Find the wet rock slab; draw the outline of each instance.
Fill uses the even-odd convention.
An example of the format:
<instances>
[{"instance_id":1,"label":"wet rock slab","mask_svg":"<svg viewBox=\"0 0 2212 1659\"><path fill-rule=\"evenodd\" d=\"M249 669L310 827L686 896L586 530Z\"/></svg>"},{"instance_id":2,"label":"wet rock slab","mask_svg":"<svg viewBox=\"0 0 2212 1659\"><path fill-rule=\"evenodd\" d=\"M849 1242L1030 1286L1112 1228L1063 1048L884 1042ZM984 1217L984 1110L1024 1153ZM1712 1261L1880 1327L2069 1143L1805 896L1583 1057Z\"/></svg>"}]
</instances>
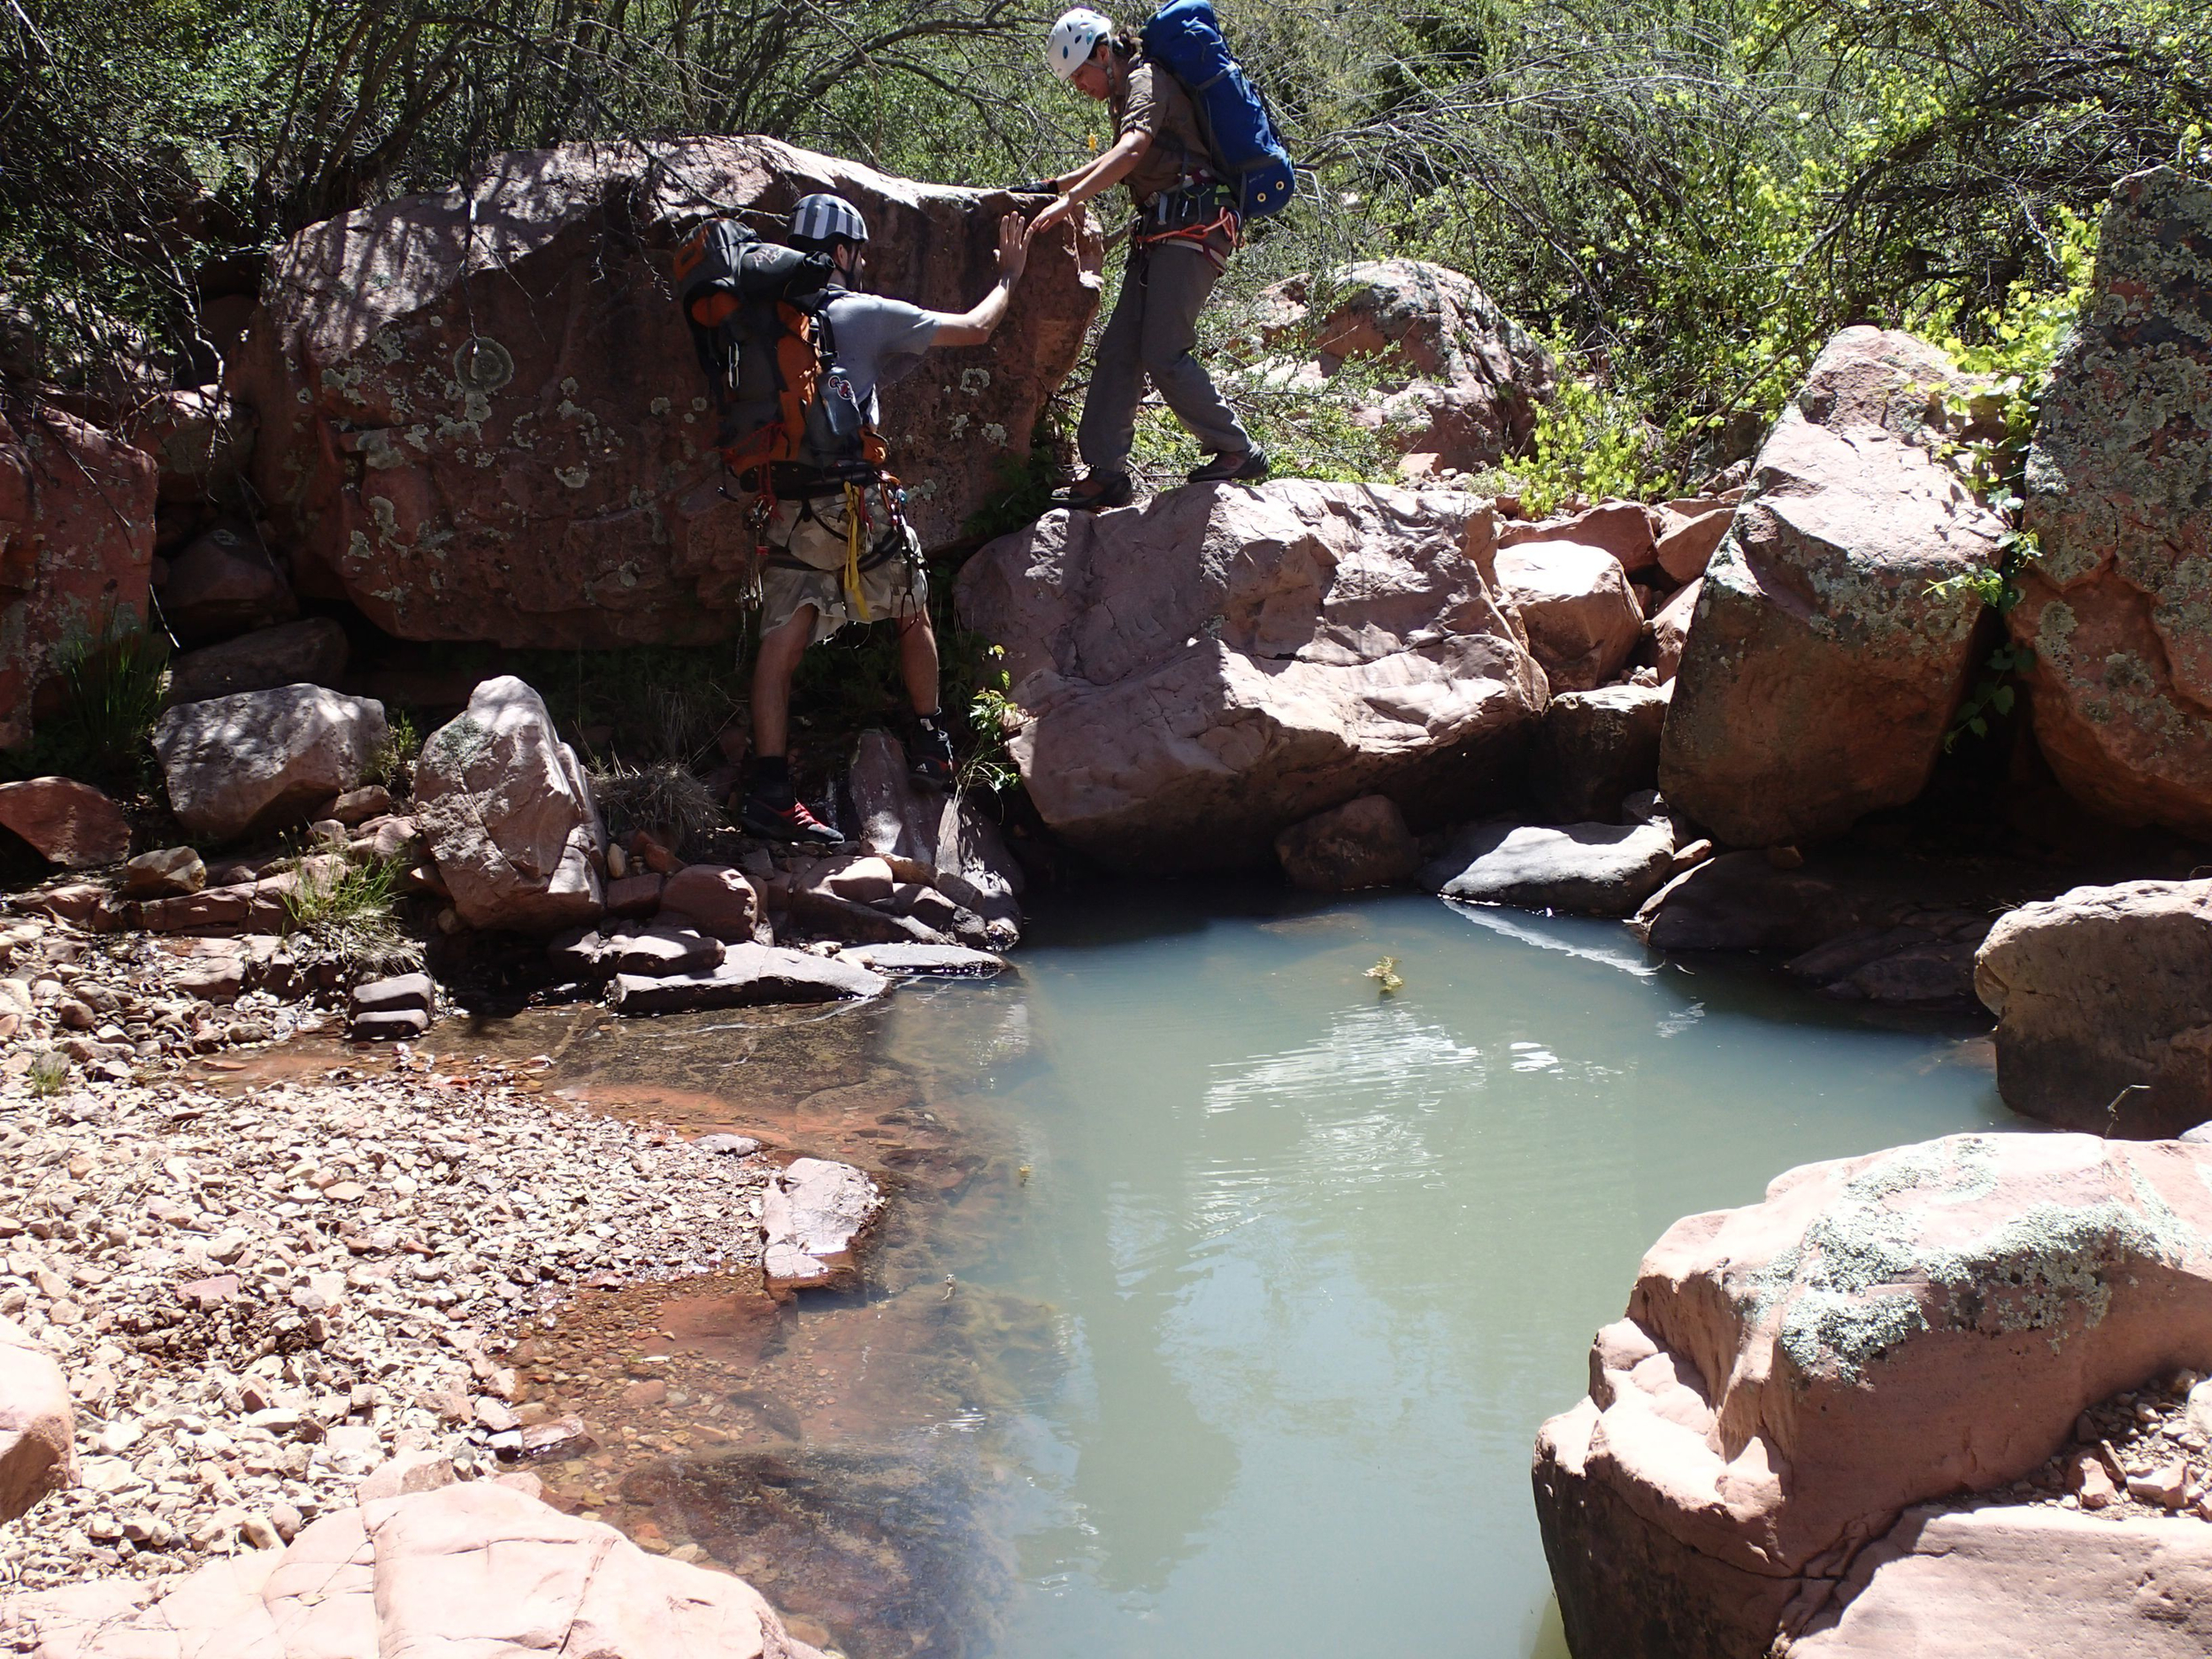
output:
<instances>
[{"instance_id":1,"label":"wet rock slab","mask_svg":"<svg viewBox=\"0 0 2212 1659\"><path fill-rule=\"evenodd\" d=\"M764 1272L772 1291L826 1286L849 1276L856 1264L856 1245L882 1213L884 1200L880 1190L865 1174L846 1164L803 1156L775 1175L766 1193L763 1215Z\"/></svg>"},{"instance_id":2,"label":"wet rock slab","mask_svg":"<svg viewBox=\"0 0 2212 1659\"><path fill-rule=\"evenodd\" d=\"M850 948L840 952L840 958L880 975L905 975L943 978L993 978L1007 970L1006 959L991 953L962 947L910 943L886 943Z\"/></svg>"},{"instance_id":3,"label":"wet rock slab","mask_svg":"<svg viewBox=\"0 0 2212 1659\"><path fill-rule=\"evenodd\" d=\"M645 1015L780 1003L808 1003L878 995L889 987L886 978L852 962L774 947L742 944L729 947L722 964L710 971L657 977L626 973L617 975L609 994L609 1004L624 1015Z\"/></svg>"},{"instance_id":4,"label":"wet rock slab","mask_svg":"<svg viewBox=\"0 0 2212 1659\"><path fill-rule=\"evenodd\" d=\"M1578 824L1555 827L1499 822L1468 826L1456 833L1443 853L1419 872L1420 885L1448 898L1612 917L1630 916L1668 877L1675 851L1672 828L1663 821L1640 824Z\"/></svg>"}]
</instances>

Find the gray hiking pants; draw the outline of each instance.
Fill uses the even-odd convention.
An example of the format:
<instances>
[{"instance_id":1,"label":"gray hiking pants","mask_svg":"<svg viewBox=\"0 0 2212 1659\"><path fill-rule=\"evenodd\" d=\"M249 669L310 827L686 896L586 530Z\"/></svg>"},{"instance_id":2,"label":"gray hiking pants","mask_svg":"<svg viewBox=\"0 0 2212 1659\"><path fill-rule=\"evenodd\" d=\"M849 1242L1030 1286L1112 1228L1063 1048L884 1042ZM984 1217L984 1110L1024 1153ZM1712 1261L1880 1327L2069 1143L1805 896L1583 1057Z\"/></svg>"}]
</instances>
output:
<instances>
[{"instance_id":1,"label":"gray hiking pants","mask_svg":"<svg viewBox=\"0 0 2212 1659\"><path fill-rule=\"evenodd\" d=\"M1187 243L1169 243L1156 248L1133 247L1116 306L1101 336L1078 434L1079 453L1091 472L1125 472L1133 441L1136 413L1147 376L1205 452L1242 453L1252 447L1250 439L1193 353L1198 318L1221 272L1203 250Z\"/></svg>"}]
</instances>

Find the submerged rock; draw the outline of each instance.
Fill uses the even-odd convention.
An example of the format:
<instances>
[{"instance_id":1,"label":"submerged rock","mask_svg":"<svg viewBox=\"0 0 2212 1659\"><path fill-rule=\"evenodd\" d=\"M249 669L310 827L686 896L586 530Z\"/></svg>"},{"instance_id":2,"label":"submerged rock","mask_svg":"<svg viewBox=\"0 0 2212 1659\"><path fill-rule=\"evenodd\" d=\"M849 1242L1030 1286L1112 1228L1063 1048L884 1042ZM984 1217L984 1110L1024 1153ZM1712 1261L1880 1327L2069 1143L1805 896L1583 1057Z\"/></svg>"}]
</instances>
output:
<instances>
[{"instance_id":1,"label":"submerged rock","mask_svg":"<svg viewBox=\"0 0 2212 1659\"><path fill-rule=\"evenodd\" d=\"M879 974L953 978L993 978L1007 970L1005 959L994 954L957 946L897 942L864 945L844 949L839 956Z\"/></svg>"},{"instance_id":2,"label":"submerged rock","mask_svg":"<svg viewBox=\"0 0 2212 1659\"><path fill-rule=\"evenodd\" d=\"M1755 847L1832 836L1873 810L1912 801L1924 787L1974 665L1979 596L1932 592L1932 584L1993 568L2005 524L1978 502L1939 450L1959 430L1943 399L1973 388L1940 352L1908 334L1854 326L1831 339L1759 454L1749 491L1705 572L1661 749L1660 785L1669 800L1727 844Z\"/></svg>"},{"instance_id":3,"label":"submerged rock","mask_svg":"<svg viewBox=\"0 0 2212 1659\"><path fill-rule=\"evenodd\" d=\"M603 910L604 830L588 780L572 749L559 739L541 697L518 677L502 676L478 684L464 713L426 739L414 772L415 818L463 921L472 926L542 933L596 918Z\"/></svg>"},{"instance_id":4,"label":"submerged rock","mask_svg":"<svg viewBox=\"0 0 2212 1659\"><path fill-rule=\"evenodd\" d=\"M609 992L609 1002L619 1014L639 1015L776 1003L808 1003L879 995L889 987L885 978L847 960L778 948L741 943L728 946L720 965L707 971L664 976L619 973Z\"/></svg>"},{"instance_id":5,"label":"submerged rock","mask_svg":"<svg viewBox=\"0 0 2212 1659\"><path fill-rule=\"evenodd\" d=\"M2021 601L2006 617L2015 641L2035 653L2025 672L2036 740L2062 784L2078 800L2126 824L2156 824L2200 839L2212 837L2212 326L2203 297L2212 281L2212 186L2161 167L2123 180L2102 219L2091 304L2053 370L2028 462L2024 519L2040 549L2020 574Z\"/></svg>"},{"instance_id":6,"label":"submerged rock","mask_svg":"<svg viewBox=\"0 0 2212 1659\"><path fill-rule=\"evenodd\" d=\"M1975 966L1975 991L1999 1022L1995 1035L1999 1090L2012 1110L2067 1128L2131 1137L2172 1136L2212 1118L2212 881L2149 881L2076 888L2047 902L2025 905L1999 918L1980 949Z\"/></svg>"},{"instance_id":7,"label":"submerged rock","mask_svg":"<svg viewBox=\"0 0 2212 1659\"><path fill-rule=\"evenodd\" d=\"M1619 824L1582 823L1554 827L1502 821L1471 826L1455 833L1443 852L1419 872L1419 884L1444 897L1597 916L1628 917L1669 878L1675 851L1673 829L1664 822Z\"/></svg>"},{"instance_id":8,"label":"submerged rock","mask_svg":"<svg viewBox=\"0 0 2212 1659\"><path fill-rule=\"evenodd\" d=\"M1118 867L1164 870L1227 869L1271 861L1273 836L1286 827L1363 794L1387 794L1417 829L1479 810L1544 704L1548 688L1494 577L1492 510L1463 494L1283 480L1256 488L1202 486L1172 490L1136 508L1095 515L1056 513L979 551L961 572L961 616L1005 650L1011 698L1025 717L1010 743L1031 796L1048 825L1085 851Z\"/></svg>"},{"instance_id":9,"label":"submerged rock","mask_svg":"<svg viewBox=\"0 0 2212 1659\"><path fill-rule=\"evenodd\" d=\"M715 444L715 416L671 283L675 249L706 216L741 212L766 231L807 193L833 191L855 202L872 227L870 288L933 310L963 312L991 288L997 226L1013 197L906 180L766 138L712 136L515 151L485 158L458 188L384 202L305 228L274 254L234 383L262 420L250 476L294 552L302 594L349 598L388 634L413 640L488 640L522 648L717 641L738 631L750 534ZM987 348L941 352L884 402L885 435L924 543L938 546L1003 487L1003 466L1025 456L1038 414L1077 359L1100 291L1096 233L1064 227L1033 249L1009 319Z\"/></svg>"},{"instance_id":10,"label":"submerged rock","mask_svg":"<svg viewBox=\"0 0 2212 1659\"><path fill-rule=\"evenodd\" d=\"M883 1209L883 1194L865 1174L849 1165L819 1158L800 1157L778 1173L769 1186L762 1217L764 1239L763 1271L772 1290L806 1288L833 1284L850 1276L856 1265L856 1251L862 1236L875 1224Z\"/></svg>"},{"instance_id":11,"label":"submerged rock","mask_svg":"<svg viewBox=\"0 0 2212 1659\"><path fill-rule=\"evenodd\" d=\"M2001 1506L1939 1525L1901 1510L1930 1500L2008 1486L2070 1444L2079 1413L2174 1366L2212 1367L2212 1146L2108 1142L2085 1135L1962 1135L1786 1172L1761 1203L1678 1221L1645 1257L1624 1319L1600 1332L1591 1351L1591 1394L1539 1431L1533 1471L1539 1517L1571 1648L1614 1659L1752 1659L1824 1624L1870 1640L1881 1621L1853 1615L1855 1596L1894 1608L1893 1585L1961 1574L1941 1596L1945 1630L1970 1625L1977 1596L2003 1609L2003 1628L2098 1632L2098 1652L2157 1655L2167 1601L2141 1600L2137 1583L2196 1583L2212 1564L2212 1530L2199 1525L2182 1556L2159 1555L2174 1539L2158 1531L2084 1532ZM1978 1563L1893 1571L2006 1526L2020 1548L1975 1548ZM2015 1646L1912 1644L1913 1652L2051 1652L2047 1641ZM1836 1640L1792 1652L1893 1653Z\"/></svg>"}]
</instances>

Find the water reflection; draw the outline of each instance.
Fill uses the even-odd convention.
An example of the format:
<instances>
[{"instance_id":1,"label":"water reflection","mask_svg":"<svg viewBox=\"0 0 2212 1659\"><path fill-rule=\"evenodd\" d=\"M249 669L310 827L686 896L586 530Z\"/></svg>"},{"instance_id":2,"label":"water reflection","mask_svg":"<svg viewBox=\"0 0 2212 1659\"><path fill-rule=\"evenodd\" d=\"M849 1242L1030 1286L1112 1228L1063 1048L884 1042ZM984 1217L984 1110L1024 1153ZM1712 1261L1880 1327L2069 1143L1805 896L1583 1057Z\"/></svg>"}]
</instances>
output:
<instances>
[{"instance_id":1,"label":"water reflection","mask_svg":"<svg viewBox=\"0 0 2212 1659\"><path fill-rule=\"evenodd\" d=\"M860 1162L900 1195L860 1293L762 1312L741 1289L694 1310L679 1293L575 1318L543 1340L534 1363L626 1437L555 1485L662 1546L698 1549L749 1576L856 1659L933 1653L1019 1659L1332 1659L1343 1652L1564 1659L1528 1496L1528 1452L1537 1423L1581 1394L1589 1333L1618 1313L1642 1249L1678 1215L1752 1199L1789 1164L2001 1121L1982 1048L1942 1033L1878 1031L1747 975L1688 973L1655 963L1609 925L1478 917L1403 895L1323 906L1155 891L1041 926L1010 979L910 989L860 1014L572 1024L553 1085L598 1102ZM1397 958L1406 988L1386 998L1364 972L1382 954ZM552 1041L525 1021L508 1034L527 1054ZM637 1368L668 1387L641 1405Z\"/></svg>"}]
</instances>

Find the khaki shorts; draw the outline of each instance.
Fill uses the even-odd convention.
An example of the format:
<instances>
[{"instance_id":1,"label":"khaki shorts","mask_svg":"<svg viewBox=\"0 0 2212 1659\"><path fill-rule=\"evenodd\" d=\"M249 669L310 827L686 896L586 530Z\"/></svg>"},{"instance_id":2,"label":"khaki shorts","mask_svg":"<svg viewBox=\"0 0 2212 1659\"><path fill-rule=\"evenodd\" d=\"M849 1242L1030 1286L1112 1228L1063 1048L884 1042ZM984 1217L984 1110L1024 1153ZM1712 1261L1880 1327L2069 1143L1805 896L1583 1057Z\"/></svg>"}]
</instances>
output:
<instances>
[{"instance_id":1,"label":"khaki shorts","mask_svg":"<svg viewBox=\"0 0 2212 1659\"><path fill-rule=\"evenodd\" d=\"M901 620L927 613L928 584L918 538L910 527L893 528L876 492L871 489L868 503L872 522L863 529L873 540L862 547L859 587L866 614L855 608L843 580L848 553L846 508L842 495L826 495L807 503L780 501L765 530L771 558L762 572L762 635L778 631L804 606L812 605L818 612L810 643L824 641L849 623ZM887 538L902 534L905 546L884 552Z\"/></svg>"}]
</instances>

